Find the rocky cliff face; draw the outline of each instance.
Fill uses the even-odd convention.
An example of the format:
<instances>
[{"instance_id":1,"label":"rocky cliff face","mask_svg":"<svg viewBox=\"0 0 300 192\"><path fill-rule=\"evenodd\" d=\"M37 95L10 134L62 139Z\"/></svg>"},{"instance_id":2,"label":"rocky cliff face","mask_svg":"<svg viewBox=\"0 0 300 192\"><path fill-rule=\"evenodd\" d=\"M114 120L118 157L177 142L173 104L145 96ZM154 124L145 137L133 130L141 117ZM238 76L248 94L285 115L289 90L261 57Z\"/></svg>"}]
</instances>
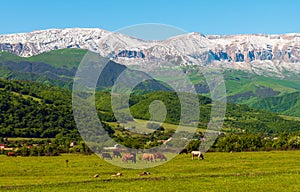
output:
<instances>
[{"instance_id":1,"label":"rocky cliff face","mask_svg":"<svg viewBox=\"0 0 300 192\"><path fill-rule=\"evenodd\" d=\"M214 50L214 52L219 57L216 59L223 59L220 53L224 50L229 56L229 60L237 62L250 62L256 60L264 61L265 60L278 60L291 63L298 63L300 58L300 34L286 34L284 35L246 35L224 36L208 36L209 39L217 45Z\"/></svg>"},{"instance_id":2,"label":"rocky cliff face","mask_svg":"<svg viewBox=\"0 0 300 192\"><path fill-rule=\"evenodd\" d=\"M198 33L193 33L172 37L163 41L147 41L128 36L99 29L89 29L73 28L71 29L53 29L20 34L0 35L0 50L5 50L26 57L57 49L70 48L81 48L96 52L105 57L109 57L117 62L125 64L136 64L166 61L174 61L179 65L188 65L192 64L205 65L212 65L237 69L257 71L270 71L276 73L281 73L285 70L292 71L300 71L300 34L266 35L230 35L226 36L212 35L205 36Z\"/></svg>"}]
</instances>

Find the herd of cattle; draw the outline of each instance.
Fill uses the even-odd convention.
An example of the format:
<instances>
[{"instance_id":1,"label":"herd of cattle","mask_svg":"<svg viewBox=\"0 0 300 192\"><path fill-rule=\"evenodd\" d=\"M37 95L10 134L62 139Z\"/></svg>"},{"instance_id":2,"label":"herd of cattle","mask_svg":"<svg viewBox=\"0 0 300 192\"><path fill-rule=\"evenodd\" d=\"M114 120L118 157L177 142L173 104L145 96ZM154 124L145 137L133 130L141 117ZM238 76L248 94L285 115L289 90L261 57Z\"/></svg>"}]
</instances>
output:
<instances>
[{"instance_id":1,"label":"herd of cattle","mask_svg":"<svg viewBox=\"0 0 300 192\"><path fill-rule=\"evenodd\" d=\"M137 159L137 154L132 152L120 154L122 153L118 150L113 150L111 156L111 153L107 152L103 152L101 153L102 157L102 159L108 159L112 160L114 158L121 158L122 161L126 163L130 162L135 163L136 163ZM140 160L148 162L155 162L158 160L163 161L167 161L167 157L162 153L144 153L139 157L139 161ZM204 159L203 153L199 151L191 151L192 158L193 160L195 156L196 157L199 159ZM188 152L184 150L179 153L180 154L186 153Z\"/></svg>"},{"instance_id":2,"label":"herd of cattle","mask_svg":"<svg viewBox=\"0 0 300 192\"><path fill-rule=\"evenodd\" d=\"M102 159L108 159L112 160L114 158L121 158L123 162L129 163L127 162L131 161L132 163L136 163L136 153L131 152L129 153L123 153L123 155L122 155L120 150L114 150L112 151L112 155L108 152L104 152L100 155L102 155ZM151 162L156 162L156 160L165 161L167 161L167 157L162 153L143 153L141 157L139 159L144 161ZM199 159L204 159L203 153L199 151L192 151L191 154L193 160L195 156L196 157ZM15 157L18 155L14 152L9 152L8 151L7 156L11 157ZM188 153L186 149L184 149L178 154L183 154L183 153L187 154Z\"/></svg>"},{"instance_id":3,"label":"herd of cattle","mask_svg":"<svg viewBox=\"0 0 300 192\"><path fill-rule=\"evenodd\" d=\"M112 155L108 152L104 152L101 154L103 159L108 159L112 160L114 158L121 158L123 162L129 163L128 162L130 161L134 163L136 163L137 157L136 153L126 153L120 154L122 153L118 150L114 150L112 153ZM161 161L167 161L167 157L164 154L160 153L145 153L138 159L150 162L154 162L159 159Z\"/></svg>"}]
</instances>

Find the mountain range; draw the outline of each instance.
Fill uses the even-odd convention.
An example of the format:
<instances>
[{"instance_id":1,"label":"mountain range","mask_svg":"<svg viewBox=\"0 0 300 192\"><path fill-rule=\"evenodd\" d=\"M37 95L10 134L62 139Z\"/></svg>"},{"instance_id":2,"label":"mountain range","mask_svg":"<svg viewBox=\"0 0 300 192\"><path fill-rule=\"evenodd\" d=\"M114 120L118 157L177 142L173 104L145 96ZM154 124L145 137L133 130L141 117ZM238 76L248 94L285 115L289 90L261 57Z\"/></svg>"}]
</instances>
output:
<instances>
[{"instance_id":1,"label":"mountain range","mask_svg":"<svg viewBox=\"0 0 300 192\"><path fill-rule=\"evenodd\" d=\"M191 65L210 66L242 70L262 75L275 76L282 78L287 75L286 71L296 73L300 73L300 34L295 33L278 35L252 34L246 35L205 35L195 32L187 34L171 37L165 40L157 41L144 40L118 33L108 31L96 28L70 28L66 29L52 29L35 31L27 33L0 35L0 50L5 50L20 56L27 57L58 49L71 48L75 48L86 49L98 53L102 56L111 58L115 62L127 65L138 64L160 63L162 61L169 61L181 66Z\"/></svg>"},{"instance_id":2,"label":"mountain range","mask_svg":"<svg viewBox=\"0 0 300 192\"><path fill-rule=\"evenodd\" d=\"M52 84L62 87L71 88L78 65L88 50L110 58L111 62L106 68L99 80L98 90L110 89L119 74L130 65L158 64L162 61L169 61L183 68L195 87L198 93L209 96L209 88L199 69L203 67L222 68L227 94L227 100L231 102L245 104L255 108L267 110L283 114L300 117L299 100L300 83L299 79L300 67L300 34L268 35L229 35L225 36L215 35L205 35L198 33L193 33L172 37L168 39L159 41L148 41L118 33L111 32L100 29L52 29L18 34L0 35L0 73L0 78L14 80L26 80ZM152 90L171 90L154 79L151 83L143 83L137 90L145 92ZM148 75L133 70L131 74L136 73L142 76Z\"/></svg>"}]
</instances>

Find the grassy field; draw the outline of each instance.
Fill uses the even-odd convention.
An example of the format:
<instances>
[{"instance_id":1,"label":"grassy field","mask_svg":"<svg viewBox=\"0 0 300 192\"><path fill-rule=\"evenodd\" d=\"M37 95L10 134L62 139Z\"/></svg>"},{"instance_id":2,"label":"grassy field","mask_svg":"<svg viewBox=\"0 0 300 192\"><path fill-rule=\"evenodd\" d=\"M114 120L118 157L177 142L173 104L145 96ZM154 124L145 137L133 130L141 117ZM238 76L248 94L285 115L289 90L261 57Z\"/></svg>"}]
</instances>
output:
<instances>
[{"instance_id":1,"label":"grassy field","mask_svg":"<svg viewBox=\"0 0 300 192\"><path fill-rule=\"evenodd\" d=\"M88 156L82 155L67 154L56 157L19 157L15 158L3 156L0 156L0 191L198 191L196 190L206 191L299 191L300 185L300 151L273 151L271 152L253 152L231 153L205 153L205 160L191 160L190 155L181 155L163 165L152 168L140 170L130 169L126 169L114 166L100 159L95 155ZM152 174L148 176L137 176L144 171L148 171ZM124 176L118 177L111 176L120 171ZM94 174L99 174L99 178L93 178ZM69 160L68 167L65 159Z\"/></svg>"}]
</instances>

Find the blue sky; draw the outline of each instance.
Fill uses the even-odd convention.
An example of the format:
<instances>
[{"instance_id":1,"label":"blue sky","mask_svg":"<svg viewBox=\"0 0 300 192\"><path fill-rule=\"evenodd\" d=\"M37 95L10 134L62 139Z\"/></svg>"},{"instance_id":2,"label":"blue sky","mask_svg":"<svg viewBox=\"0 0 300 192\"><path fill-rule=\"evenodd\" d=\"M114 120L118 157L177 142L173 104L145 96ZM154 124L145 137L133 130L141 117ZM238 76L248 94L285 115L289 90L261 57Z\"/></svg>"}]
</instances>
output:
<instances>
[{"instance_id":1,"label":"blue sky","mask_svg":"<svg viewBox=\"0 0 300 192\"><path fill-rule=\"evenodd\" d=\"M81 1L71 0L39 0L2 0L0 4L1 15L0 24L0 34L27 32L40 29L78 27L95 27L113 31L126 26L143 23L161 23L175 26L183 29L189 32L198 32L206 34L230 34L253 33L287 33L296 32L300 33L300 16L299 11L300 5L300 1L294 0L287 0L283 1L275 0L217 0L213 1L205 0L130 0L126 1L118 0Z\"/></svg>"}]
</instances>

